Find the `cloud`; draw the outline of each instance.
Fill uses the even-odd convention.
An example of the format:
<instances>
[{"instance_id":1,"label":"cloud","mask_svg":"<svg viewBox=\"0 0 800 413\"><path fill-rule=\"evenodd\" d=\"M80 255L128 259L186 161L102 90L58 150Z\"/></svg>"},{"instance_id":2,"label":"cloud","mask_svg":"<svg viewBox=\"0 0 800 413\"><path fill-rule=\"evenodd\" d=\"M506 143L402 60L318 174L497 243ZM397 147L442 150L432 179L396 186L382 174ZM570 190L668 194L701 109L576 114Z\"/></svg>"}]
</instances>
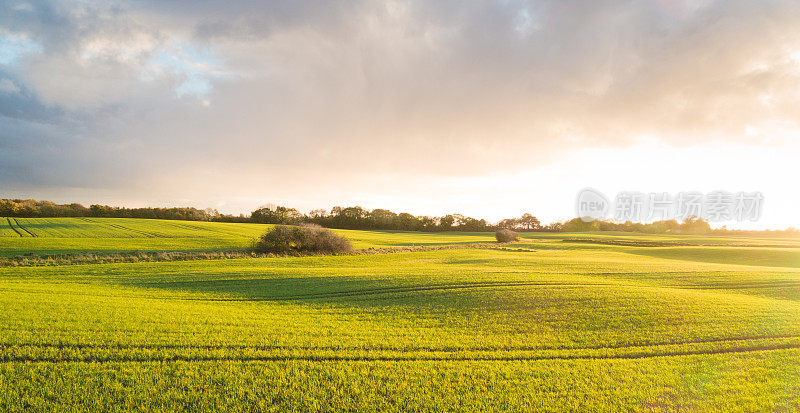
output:
<instances>
[{"instance_id":1,"label":"cloud","mask_svg":"<svg viewBox=\"0 0 800 413\"><path fill-rule=\"evenodd\" d=\"M20 92L20 90L11 80L7 79L0 79L0 92L8 94L14 94Z\"/></svg>"},{"instance_id":2,"label":"cloud","mask_svg":"<svg viewBox=\"0 0 800 413\"><path fill-rule=\"evenodd\" d=\"M795 1L477 1L283 2L158 1L128 2L5 2L0 8L0 37L0 56L14 56L1 60L0 115L15 122L1 134L5 158L20 168L0 167L0 182L22 186L112 187L166 193L191 187L198 193L245 193L255 187L276 194L294 192L297 185L314 190L346 180L356 186L368 176L391 176L422 183L431 177L459 177L534 169L580 148L627 147L646 139L679 146L724 141L753 145L790 145L797 129L800 85L800 11Z\"/></svg>"}]
</instances>

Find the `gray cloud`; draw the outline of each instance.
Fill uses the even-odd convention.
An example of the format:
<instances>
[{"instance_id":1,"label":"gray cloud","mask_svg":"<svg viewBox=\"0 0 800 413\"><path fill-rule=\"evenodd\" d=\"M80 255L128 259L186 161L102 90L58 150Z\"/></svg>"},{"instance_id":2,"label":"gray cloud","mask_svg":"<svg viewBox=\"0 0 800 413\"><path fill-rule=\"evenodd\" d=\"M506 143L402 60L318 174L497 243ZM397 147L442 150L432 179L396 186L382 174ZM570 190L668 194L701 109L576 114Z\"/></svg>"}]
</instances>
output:
<instances>
[{"instance_id":1,"label":"gray cloud","mask_svg":"<svg viewBox=\"0 0 800 413\"><path fill-rule=\"evenodd\" d=\"M631 145L643 136L677 145L724 140L755 144L781 144L784 131L796 129L800 59L800 11L795 1L506 1L271 2L157 1L105 3L85 2L5 2L0 7L0 35L21 37L39 46L0 69L0 77L19 87L19 93L0 93L1 183L18 186L112 187L167 193L177 187L224 193L260 186L276 189L307 185L310 190L365 175L392 174L411 180L432 176L459 176L532 168L575 148Z\"/></svg>"}]
</instances>

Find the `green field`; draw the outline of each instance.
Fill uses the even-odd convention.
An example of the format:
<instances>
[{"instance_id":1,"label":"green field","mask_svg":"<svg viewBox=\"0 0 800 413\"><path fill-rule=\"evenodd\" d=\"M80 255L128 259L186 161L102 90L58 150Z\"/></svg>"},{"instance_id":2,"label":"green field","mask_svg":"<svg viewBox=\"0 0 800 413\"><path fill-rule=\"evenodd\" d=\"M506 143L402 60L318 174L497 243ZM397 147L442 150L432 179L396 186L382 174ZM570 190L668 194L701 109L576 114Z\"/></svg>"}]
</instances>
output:
<instances>
[{"instance_id":1,"label":"green field","mask_svg":"<svg viewBox=\"0 0 800 413\"><path fill-rule=\"evenodd\" d=\"M262 224L252 224L113 218L0 218L0 256L11 256L27 254L48 254L98 252L162 251L213 251L239 249L249 246L253 238L264 232L270 226ZM351 239L355 248L398 246L416 246L493 241L493 235L486 233L423 233L392 231L365 231L335 230Z\"/></svg>"},{"instance_id":2,"label":"green field","mask_svg":"<svg viewBox=\"0 0 800 413\"><path fill-rule=\"evenodd\" d=\"M528 233L519 243L495 247L343 256L264 258L0 268L0 410L67 409L78 405L99 410L363 410L708 411L800 411L800 240L780 237L744 238L668 236L617 233L561 234ZM267 228L263 225L124 219L11 219L0 228L0 250L3 255L165 250L208 251L241 248ZM357 248L459 244L490 241L493 234L342 231Z\"/></svg>"}]
</instances>

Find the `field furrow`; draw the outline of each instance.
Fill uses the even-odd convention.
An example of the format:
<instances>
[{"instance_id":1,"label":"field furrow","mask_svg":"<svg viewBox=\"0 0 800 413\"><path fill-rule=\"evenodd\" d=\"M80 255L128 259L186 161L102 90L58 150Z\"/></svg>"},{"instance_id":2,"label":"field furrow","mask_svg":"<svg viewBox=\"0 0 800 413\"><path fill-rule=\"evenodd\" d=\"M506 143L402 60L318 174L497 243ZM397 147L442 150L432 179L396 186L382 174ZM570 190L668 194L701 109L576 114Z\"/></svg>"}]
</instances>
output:
<instances>
[{"instance_id":1,"label":"field furrow","mask_svg":"<svg viewBox=\"0 0 800 413\"><path fill-rule=\"evenodd\" d=\"M6 218L7 224L8 224L8 228L14 232L17 236L22 237L24 236L22 231L16 227L12 223L11 218Z\"/></svg>"},{"instance_id":2,"label":"field furrow","mask_svg":"<svg viewBox=\"0 0 800 413\"><path fill-rule=\"evenodd\" d=\"M14 220L15 226L29 235L29 236L33 237L37 237L37 235L31 231L29 230L19 223L18 219L15 218Z\"/></svg>"},{"instance_id":3,"label":"field furrow","mask_svg":"<svg viewBox=\"0 0 800 413\"><path fill-rule=\"evenodd\" d=\"M423 352L406 351L401 354L372 354L362 351L353 351L346 353L297 354L296 350L290 354L252 354L260 351L250 351L245 354L195 354L178 354L143 352L136 354L85 354L81 351L65 351L69 348L60 348L58 354L38 355L15 354L14 348L6 348L0 359L0 363L42 363L68 363L73 362L96 363L121 362L147 362L252 361L272 362L299 361L329 362L334 361L371 362L428 361L455 362L494 361L611 360L616 359L625 360L665 357L732 354L766 352L800 349L800 342L764 344L753 346L738 346L726 348L692 349L665 349L661 351L644 351L636 349L627 352L601 353L573 351L569 353L551 354L518 351L504 352Z\"/></svg>"},{"instance_id":4,"label":"field furrow","mask_svg":"<svg viewBox=\"0 0 800 413\"><path fill-rule=\"evenodd\" d=\"M40 342L18 343L0 343L0 348L34 348L64 350L70 351L83 350L121 351L130 350L199 350L274 351L311 352L315 351L345 353L351 352L428 353L467 353L557 351L569 351L638 349L652 347L669 347L713 344L738 345L749 342L768 346L776 344L762 344L777 341L791 339L789 343L778 344L792 345L800 342L800 334L776 334L772 335L741 336L737 337L721 337L684 341L680 340L643 343L622 343L587 346L535 346L501 347L486 346L470 347L439 347L405 346L401 347L383 346L370 347L356 346L323 346L301 347L285 345L219 344L190 344L156 343L127 344L123 343L106 344L100 343L44 343Z\"/></svg>"}]
</instances>

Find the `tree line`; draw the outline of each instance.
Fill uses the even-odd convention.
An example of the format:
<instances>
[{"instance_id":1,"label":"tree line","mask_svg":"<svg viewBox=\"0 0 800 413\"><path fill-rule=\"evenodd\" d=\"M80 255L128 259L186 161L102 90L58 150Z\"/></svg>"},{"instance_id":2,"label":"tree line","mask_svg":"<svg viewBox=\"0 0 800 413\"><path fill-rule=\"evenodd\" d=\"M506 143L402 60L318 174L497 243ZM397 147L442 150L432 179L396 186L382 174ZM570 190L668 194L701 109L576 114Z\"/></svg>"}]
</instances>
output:
<instances>
[{"instance_id":1,"label":"tree line","mask_svg":"<svg viewBox=\"0 0 800 413\"><path fill-rule=\"evenodd\" d=\"M701 218L690 216L680 222L674 219L668 220L656 221L649 223L633 222L629 221L625 222L616 222L609 220L596 220L589 222L584 222L581 218L576 218L560 224L558 230L562 232L580 232L603 231L636 232L656 234L667 234L671 233L692 234L711 234L716 230L712 229L709 223Z\"/></svg>"},{"instance_id":2,"label":"tree line","mask_svg":"<svg viewBox=\"0 0 800 413\"><path fill-rule=\"evenodd\" d=\"M550 230L547 226L542 226L537 218L527 213L519 218L505 219L496 224L492 224L483 219L479 219L459 214L450 214L438 217L424 216L417 216L407 213L398 213L385 209L378 209L368 210L359 206L349 207L334 207L329 211L321 209L313 210L308 214L304 214L295 209L281 206L264 206L252 212L250 216L250 222L273 224L293 224L310 223L330 228L349 229L367 229L435 232L440 231L456 231L477 232L492 231L502 228L521 230Z\"/></svg>"},{"instance_id":3,"label":"tree line","mask_svg":"<svg viewBox=\"0 0 800 413\"><path fill-rule=\"evenodd\" d=\"M420 231L465 231L474 232L491 231L502 228L518 230L545 231L551 230L551 226L542 226L537 218L528 213L519 218L505 219L496 224L491 224L484 219L479 219L459 214L450 214L439 217L417 216L407 213L396 213L386 209L365 209L359 206L349 207L335 207L330 210L316 209L307 214L303 214L296 209L282 206L267 205L252 211L249 216L220 214L216 209L199 209L192 207L152 208L136 208L116 207L96 204L86 207L78 203L65 204L29 199L1 199L0 204L0 216L9 217L101 217L233 222L240 222L295 225L307 223L330 228Z\"/></svg>"},{"instance_id":4,"label":"tree line","mask_svg":"<svg viewBox=\"0 0 800 413\"><path fill-rule=\"evenodd\" d=\"M680 221L675 219L656 221L648 223L634 222L616 222L609 220L597 220L590 222L585 222L579 218L575 218L566 222L551 224L553 232L582 232L603 231L636 232L654 234L682 234L705 235L715 235L778 234L795 235L800 234L799 230L793 227L783 230L743 230L729 229L725 226L718 228L711 228L709 222L696 216L689 216Z\"/></svg>"},{"instance_id":5,"label":"tree line","mask_svg":"<svg viewBox=\"0 0 800 413\"><path fill-rule=\"evenodd\" d=\"M578 218L563 222L555 222L544 226L533 214L525 213L521 217L504 219L495 224L479 219L459 214L449 214L437 217L417 216L407 213L398 213L385 209L368 210L359 206L347 207L336 206L330 210L317 209L305 214L294 208L271 205L263 206L246 215L224 215L213 209L199 209L192 207L152 208L133 208L93 205L86 207L78 203L64 204L28 199L0 199L0 217L100 217L232 222L297 225L302 224L314 224L329 228L417 231L435 232L444 231L482 232L503 229L519 231L564 232L613 231L661 234L729 234L778 233L797 234L799 230L792 228L782 231L750 231L730 230L726 228L712 229L707 221L696 217L689 217L680 222L674 219L647 223L600 220L585 222Z\"/></svg>"},{"instance_id":6,"label":"tree line","mask_svg":"<svg viewBox=\"0 0 800 413\"><path fill-rule=\"evenodd\" d=\"M0 216L5 217L99 217L186 220L198 221L211 220L221 215L215 210L209 209L201 210L191 207L157 208L146 207L142 208L135 208L115 207L104 205L93 205L86 207L78 203L64 204L58 204L48 201L39 201L31 199L1 199L0 204Z\"/></svg>"}]
</instances>

